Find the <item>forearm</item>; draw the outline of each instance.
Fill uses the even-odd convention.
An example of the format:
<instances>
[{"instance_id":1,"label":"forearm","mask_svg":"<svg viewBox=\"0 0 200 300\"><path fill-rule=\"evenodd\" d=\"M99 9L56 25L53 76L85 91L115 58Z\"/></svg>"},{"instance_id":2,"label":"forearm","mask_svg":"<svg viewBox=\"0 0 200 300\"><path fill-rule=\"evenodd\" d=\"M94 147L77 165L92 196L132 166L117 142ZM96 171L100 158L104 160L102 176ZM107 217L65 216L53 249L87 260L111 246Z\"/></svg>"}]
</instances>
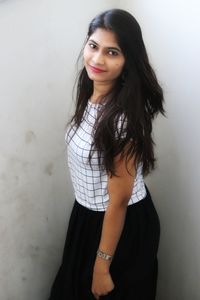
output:
<instances>
[{"instance_id":1,"label":"forearm","mask_svg":"<svg viewBox=\"0 0 200 300\"><path fill-rule=\"evenodd\" d=\"M113 256L115 252L118 243L123 229L126 215L127 208L127 204L123 202L121 203L112 203L114 202L110 203L105 213L103 222L101 238L99 246L99 249L108 254ZM111 263L110 261L106 261L102 259L97 257L96 263L101 266L102 270L108 271Z\"/></svg>"},{"instance_id":2,"label":"forearm","mask_svg":"<svg viewBox=\"0 0 200 300\"><path fill-rule=\"evenodd\" d=\"M128 160L128 167L131 172L127 172L127 168L125 160L120 160L118 157L116 160L116 168L118 176L108 176L108 184L109 204L105 213L102 228L101 237L99 245L99 249L109 255L113 256L114 254L123 230L125 221L128 203L131 197L133 188L136 171L135 169L134 160ZM98 257L97 256L95 263L94 269L99 271L108 272L111 262Z\"/></svg>"}]
</instances>

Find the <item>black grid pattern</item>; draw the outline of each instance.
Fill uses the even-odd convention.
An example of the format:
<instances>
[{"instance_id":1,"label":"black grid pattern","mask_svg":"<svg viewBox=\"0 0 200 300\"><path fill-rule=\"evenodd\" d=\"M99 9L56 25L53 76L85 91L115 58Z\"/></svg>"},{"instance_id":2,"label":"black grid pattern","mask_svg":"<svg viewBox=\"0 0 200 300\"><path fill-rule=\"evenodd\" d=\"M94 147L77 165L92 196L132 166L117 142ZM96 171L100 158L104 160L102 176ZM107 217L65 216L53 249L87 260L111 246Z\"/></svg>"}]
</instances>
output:
<instances>
[{"instance_id":1,"label":"black grid pattern","mask_svg":"<svg viewBox=\"0 0 200 300\"><path fill-rule=\"evenodd\" d=\"M70 139L75 129L73 128L68 137L68 130L65 136L65 141L68 146L68 165L70 172L76 200L82 205L92 210L99 211L105 211L109 202L109 197L107 189L107 183L108 179L106 171L99 167L97 154L96 150L93 154L91 162L92 168L88 161L88 157L92 141L92 130L98 110L104 104L96 104L89 101L85 110L82 121L80 125L72 139ZM140 165L137 170L136 176L131 198L130 199L128 205L138 202L146 196L146 191L142 173L142 165ZM119 126L122 124L122 119L120 119Z\"/></svg>"}]
</instances>

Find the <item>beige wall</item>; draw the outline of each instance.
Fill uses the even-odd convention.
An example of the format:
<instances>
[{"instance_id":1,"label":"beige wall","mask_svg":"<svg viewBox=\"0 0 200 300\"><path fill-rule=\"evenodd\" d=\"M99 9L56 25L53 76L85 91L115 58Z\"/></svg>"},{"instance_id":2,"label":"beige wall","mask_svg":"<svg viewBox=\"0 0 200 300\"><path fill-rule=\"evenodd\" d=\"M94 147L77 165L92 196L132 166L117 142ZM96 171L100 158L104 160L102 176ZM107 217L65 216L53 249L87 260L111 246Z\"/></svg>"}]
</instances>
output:
<instances>
[{"instance_id":1,"label":"beige wall","mask_svg":"<svg viewBox=\"0 0 200 300\"><path fill-rule=\"evenodd\" d=\"M165 91L167 118L159 118L155 124L155 138L157 145L158 168L147 180L151 189L161 220L161 242L159 252L160 269L158 287L158 300L200 300L200 203L199 199L200 163L199 155L200 151L200 91L199 87L200 53L200 41L199 37L200 27L200 1L187 1L174 0L162 1L154 0L150 1L136 0L133 1L121 1L121 7L130 10L136 17L141 25L148 52L159 79Z\"/></svg>"},{"instance_id":2,"label":"beige wall","mask_svg":"<svg viewBox=\"0 0 200 300\"><path fill-rule=\"evenodd\" d=\"M60 0L56 1L48 0L9 0L0 2L0 93L0 184L0 296L0 300L42 300L47 299L49 288L61 259L66 228L71 207L74 198L66 164L64 137L64 128L71 105L72 86L74 81L76 60L86 34L88 22L97 13L114 5L114 1L70 1Z\"/></svg>"}]
</instances>

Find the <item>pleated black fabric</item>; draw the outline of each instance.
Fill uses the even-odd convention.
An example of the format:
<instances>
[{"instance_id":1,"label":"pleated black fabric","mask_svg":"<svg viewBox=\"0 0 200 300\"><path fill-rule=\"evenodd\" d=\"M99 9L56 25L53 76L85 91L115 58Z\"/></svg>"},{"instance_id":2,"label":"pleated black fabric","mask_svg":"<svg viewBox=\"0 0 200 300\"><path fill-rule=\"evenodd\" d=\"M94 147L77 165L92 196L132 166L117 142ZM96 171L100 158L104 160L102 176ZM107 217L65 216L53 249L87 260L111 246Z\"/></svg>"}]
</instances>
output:
<instances>
[{"instance_id":1,"label":"pleated black fabric","mask_svg":"<svg viewBox=\"0 0 200 300\"><path fill-rule=\"evenodd\" d=\"M111 275L115 285L114 290L106 296L99 297L100 299L115 300L155 300L158 267L157 260L157 253L159 241L160 229L159 219L148 190L147 188L147 196L142 200L135 204L128 206L124 227L110 269ZM95 261L97 249L100 241L104 212L100 212L92 211L82 206L75 200L70 219L67 234L63 255L62 262L52 286L50 296L48 300L95 300L91 290L93 267Z\"/></svg>"}]
</instances>

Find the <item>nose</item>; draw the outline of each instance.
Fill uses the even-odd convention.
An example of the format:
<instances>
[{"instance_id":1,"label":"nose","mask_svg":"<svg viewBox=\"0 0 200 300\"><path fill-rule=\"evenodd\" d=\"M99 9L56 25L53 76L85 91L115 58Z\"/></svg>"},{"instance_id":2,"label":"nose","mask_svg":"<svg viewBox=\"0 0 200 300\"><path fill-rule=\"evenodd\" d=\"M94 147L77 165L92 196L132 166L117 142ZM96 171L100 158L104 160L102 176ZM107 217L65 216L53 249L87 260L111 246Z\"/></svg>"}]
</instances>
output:
<instances>
[{"instance_id":1,"label":"nose","mask_svg":"<svg viewBox=\"0 0 200 300\"><path fill-rule=\"evenodd\" d=\"M103 54L99 51L97 52L93 55L92 60L95 65L104 65L104 58Z\"/></svg>"}]
</instances>

